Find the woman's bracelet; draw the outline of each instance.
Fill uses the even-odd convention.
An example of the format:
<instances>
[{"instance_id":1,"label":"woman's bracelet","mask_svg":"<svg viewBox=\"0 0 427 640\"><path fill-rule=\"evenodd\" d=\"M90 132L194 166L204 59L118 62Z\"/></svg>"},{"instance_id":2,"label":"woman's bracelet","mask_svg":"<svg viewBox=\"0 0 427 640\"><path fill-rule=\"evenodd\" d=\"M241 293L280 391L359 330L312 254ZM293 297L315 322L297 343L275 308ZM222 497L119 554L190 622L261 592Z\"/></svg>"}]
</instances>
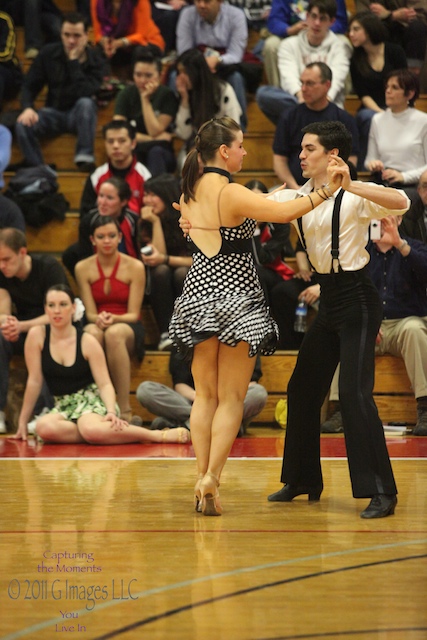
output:
<instances>
[{"instance_id":1,"label":"woman's bracelet","mask_svg":"<svg viewBox=\"0 0 427 640\"><path fill-rule=\"evenodd\" d=\"M311 194L307 194L307 197L309 198L311 205L313 211L314 208L314 204L312 199L310 195Z\"/></svg>"},{"instance_id":2,"label":"woman's bracelet","mask_svg":"<svg viewBox=\"0 0 427 640\"><path fill-rule=\"evenodd\" d=\"M324 192L323 195L320 193L320 189L317 189L315 192L321 199L325 201L329 199L328 198Z\"/></svg>"},{"instance_id":3,"label":"woman's bracelet","mask_svg":"<svg viewBox=\"0 0 427 640\"><path fill-rule=\"evenodd\" d=\"M164 257L164 262L162 262L166 265L169 265L170 260L170 256L167 254L165 254Z\"/></svg>"},{"instance_id":4,"label":"woman's bracelet","mask_svg":"<svg viewBox=\"0 0 427 640\"><path fill-rule=\"evenodd\" d=\"M322 190L324 194L327 194L329 198L331 198L333 197L333 193L330 188L329 183L326 183L326 184L322 186Z\"/></svg>"}]
</instances>

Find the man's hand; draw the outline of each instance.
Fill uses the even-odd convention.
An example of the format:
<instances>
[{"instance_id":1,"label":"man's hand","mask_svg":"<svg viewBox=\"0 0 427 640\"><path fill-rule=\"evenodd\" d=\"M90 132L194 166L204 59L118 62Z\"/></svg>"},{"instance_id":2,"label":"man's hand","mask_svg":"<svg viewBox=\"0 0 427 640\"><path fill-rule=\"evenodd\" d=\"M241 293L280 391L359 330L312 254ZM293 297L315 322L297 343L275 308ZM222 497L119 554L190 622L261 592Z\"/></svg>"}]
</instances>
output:
<instances>
[{"instance_id":1,"label":"man's hand","mask_svg":"<svg viewBox=\"0 0 427 640\"><path fill-rule=\"evenodd\" d=\"M345 190L351 183L349 167L338 155L331 154L327 170L329 188L334 193L340 186Z\"/></svg>"},{"instance_id":2,"label":"man's hand","mask_svg":"<svg viewBox=\"0 0 427 640\"><path fill-rule=\"evenodd\" d=\"M216 74L217 67L219 64L219 56L215 55L211 56L209 56L205 57L205 59L211 72Z\"/></svg>"},{"instance_id":3,"label":"man's hand","mask_svg":"<svg viewBox=\"0 0 427 640\"><path fill-rule=\"evenodd\" d=\"M266 193L258 194L264 197L268 197L281 191L285 189L286 187L286 182L285 182L279 186L272 191Z\"/></svg>"},{"instance_id":4,"label":"man's hand","mask_svg":"<svg viewBox=\"0 0 427 640\"><path fill-rule=\"evenodd\" d=\"M19 320L14 316L7 316L0 328L3 336L5 339L11 342L16 342L19 338L20 333L21 333Z\"/></svg>"},{"instance_id":5,"label":"man's hand","mask_svg":"<svg viewBox=\"0 0 427 640\"><path fill-rule=\"evenodd\" d=\"M32 108L28 107L18 116L17 121L22 124L30 127L37 123L39 119L37 112Z\"/></svg>"},{"instance_id":6,"label":"man's hand","mask_svg":"<svg viewBox=\"0 0 427 640\"><path fill-rule=\"evenodd\" d=\"M303 298L308 305L312 305L317 302L320 296L320 284L314 284L307 288L299 295L298 299L300 302Z\"/></svg>"},{"instance_id":7,"label":"man's hand","mask_svg":"<svg viewBox=\"0 0 427 640\"><path fill-rule=\"evenodd\" d=\"M86 48L88 40L87 36L81 38L76 42L75 46L73 46L69 49L65 49L66 54L68 55L68 60L72 61L76 60L83 63L86 58Z\"/></svg>"},{"instance_id":8,"label":"man's hand","mask_svg":"<svg viewBox=\"0 0 427 640\"><path fill-rule=\"evenodd\" d=\"M191 223L186 219L181 216L179 219L179 225L185 237L188 236L189 232L191 229Z\"/></svg>"},{"instance_id":9,"label":"man's hand","mask_svg":"<svg viewBox=\"0 0 427 640\"><path fill-rule=\"evenodd\" d=\"M387 244L391 245L395 247L399 247L402 243L402 239L399 233L398 227L400 218L399 216L388 216L381 219L381 240L372 242L379 242L383 244Z\"/></svg>"}]
</instances>

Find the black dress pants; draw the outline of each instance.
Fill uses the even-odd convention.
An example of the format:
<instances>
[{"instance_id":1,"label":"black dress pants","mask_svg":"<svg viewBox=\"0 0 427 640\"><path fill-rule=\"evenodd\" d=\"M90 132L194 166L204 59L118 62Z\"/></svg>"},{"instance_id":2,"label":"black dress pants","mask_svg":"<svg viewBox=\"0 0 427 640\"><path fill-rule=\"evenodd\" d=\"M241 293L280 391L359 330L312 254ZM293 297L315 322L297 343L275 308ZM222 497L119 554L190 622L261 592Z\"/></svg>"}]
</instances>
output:
<instances>
[{"instance_id":1,"label":"black dress pants","mask_svg":"<svg viewBox=\"0 0 427 640\"><path fill-rule=\"evenodd\" d=\"M282 482L294 485L323 488L320 454L320 412L337 365L340 361L339 394L353 495L356 498L369 498L376 494L397 494L396 487L385 441L384 432L373 397L375 357L375 342L382 317L378 294L365 269L357 272L344 272L316 276L321 285L320 307L316 318L304 339L300 349L295 369L288 385L288 415L282 473Z\"/></svg>"}]
</instances>

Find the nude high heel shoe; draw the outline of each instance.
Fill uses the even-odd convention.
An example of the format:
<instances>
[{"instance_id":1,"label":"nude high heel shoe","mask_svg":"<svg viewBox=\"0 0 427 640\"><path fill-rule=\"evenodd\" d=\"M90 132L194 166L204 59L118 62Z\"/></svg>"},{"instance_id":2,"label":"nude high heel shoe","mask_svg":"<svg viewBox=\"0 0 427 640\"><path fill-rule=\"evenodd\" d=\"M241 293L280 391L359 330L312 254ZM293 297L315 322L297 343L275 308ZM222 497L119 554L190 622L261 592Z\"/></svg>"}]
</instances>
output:
<instances>
[{"instance_id":1,"label":"nude high heel shoe","mask_svg":"<svg viewBox=\"0 0 427 640\"><path fill-rule=\"evenodd\" d=\"M201 491L200 486L202 481L204 477L204 473L199 473L201 474L198 474L196 483L194 489L194 500L195 510L198 512L202 512L201 499Z\"/></svg>"},{"instance_id":2,"label":"nude high heel shoe","mask_svg":"<svg viewBox=\"0 0 427 640\"><path fill-rule=\"evenodd\" d=\"M208 471L204 477L200 484L201 498L201 508L203 515L210 516L220 516L222 513L222 507L220 503L218 489L219 481L214 474Z\"/></svg>"}]
</instances>

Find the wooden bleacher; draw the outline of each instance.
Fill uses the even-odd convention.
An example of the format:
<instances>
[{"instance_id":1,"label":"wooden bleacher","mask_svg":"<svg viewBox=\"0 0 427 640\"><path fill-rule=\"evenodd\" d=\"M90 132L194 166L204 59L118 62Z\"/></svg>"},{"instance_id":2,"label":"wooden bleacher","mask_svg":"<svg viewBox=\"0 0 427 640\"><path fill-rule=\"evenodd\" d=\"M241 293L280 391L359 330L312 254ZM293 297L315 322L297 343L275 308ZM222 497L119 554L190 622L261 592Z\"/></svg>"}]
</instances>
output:
<instances>
[{"instance_id":1,"label":"wooden bleacher","mask_svg":"<svg viewBox=\"0 0 427 640\"><path fill-rule=\"evenodd\" d=\"M390 422L405 422L409 425L414 425L416 421L416 403L410 385L403 362L400 358L387 355L376 358L376 375L374 391L374 396L382 421L386 424ZM278 400L286 397L287 384L294 368L297 356L296 352L280 351L271 356L261 358L263 375L260 381L268 391L268 397L266 405L262 412L255 419L253 424L269 426L275 423L274 413ZM144 423L149 423L155 417L141 406L136 399L136 389L141 382L149 380L171 385L171 379L168 368L169 354L156 351L147 351L144 360L140 365L133 363L131 374L131 403L132 411L143 419ZM25 365L22 357L15 357L12 364L15 393L22 397L25 381ZM18 419L15 411L14 418Z\"/></svg>"},{"instance_id":2,"label":"wooden bleacher","mask_svg":"<svg viewBox=\"0 0 427 640\"><path fill-rule=\"evenodd\" d=\"M46 163L56 163L60 190L70 203L70 210L63 223L53 222L39 230L28 228L27 235L30 252L48 252L59 256L66 247L77 240L79 219L78 211L82 189L87 175L76 171L73 160L75 139L72 135L64 135L57 139L44 141L42 147ZM383 356L376 359L376 379L374 392L380 416L384 422L397 421L416 424L416 404L402 360L391 356ZM242 184L253 178L261 179L269 189L279 181L272 169L272 144L275 126L261 113L252 95L248 105L248 131L245 135L245 147L248 153L244 163L244 170L234 178ZM269 392L267 405L256 420L257 424L274 424L274 412L277 401L286 396L287 384L294 367L297 356L296 352L278 352L273 356L262 358L263 375L261 382ZM153 380L167 384L171 383L168 367L168 354L148 350L142 364L133 363L131 382L131 404L133 411L149 422L154 417L138 404L135 393L139 383L145 380ZM100 108L95 148L97 165L106 161L101 131L103 125L112 118L113 103L104 108ZM149 345L157 345L158 333L150 308L143 308L143 322L146 327ZM357 96L347 96L345 107L352 115L357 111L360 102ZM18 28L18 53L24 62L24 70L31 64L23 59L23 30ZM64 10L74 10L74 0L59 0L57 4ZM427 112L427 95L423 95L417 103L416 107ZM13 164L23 159L14 143L12 157ZM14 360L15 370L21 370L25 366L21 357ZM19 108L19 101L9 103L8 108ZM43 104L44 95L40 95L37 106ZM5 177L6 184L13 174L6 172ZM177 141L177 149L181 143Z\"/></svg>"}]
</instances>

